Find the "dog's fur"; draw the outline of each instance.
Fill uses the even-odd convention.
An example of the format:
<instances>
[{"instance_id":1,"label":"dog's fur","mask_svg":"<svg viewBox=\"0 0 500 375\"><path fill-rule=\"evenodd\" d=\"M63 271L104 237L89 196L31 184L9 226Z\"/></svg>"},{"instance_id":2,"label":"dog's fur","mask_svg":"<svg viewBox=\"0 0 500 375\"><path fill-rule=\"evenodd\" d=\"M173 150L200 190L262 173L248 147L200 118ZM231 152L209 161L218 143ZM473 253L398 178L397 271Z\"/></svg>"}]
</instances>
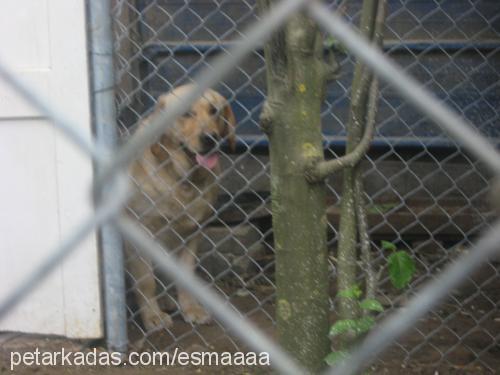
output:
<instances>
[{"instance_id":1,"label":"dog's fur","mask_svg":"<svg viewBox=\"0 0 500 375\"><path fill-rule=\"evenodd\" d=\"M214 213L213 208L218 193L217 178L221 169L218 157L218 147L220 139L227 138L230 147L234 148L234 134L235 118L230 106L224 97L212 90L208 90L198 99L187 113L176 120L175 125L167 130L156 143L146 150L140 159L131 165L130 173L139 190L129 202L129 209L153 235L163 243L167 249L180 249L180 260L193 272L196 265L196 252L200 239L200 226ZM149 330L163 326L167 327L172 325L172 319L167 313L161 310L157 300L156 281L151 261L138 256L129 250L127 266L135 282L134 289L144 327ZM178 301L183 317L187 322L200 323L210 323L210 316L194 298L181 288L177 288ZM140 124L138 131L147 126L151 119L174 103L192 87L187 84L159 97L153 113Z\"/></svg>"}]
</instances>

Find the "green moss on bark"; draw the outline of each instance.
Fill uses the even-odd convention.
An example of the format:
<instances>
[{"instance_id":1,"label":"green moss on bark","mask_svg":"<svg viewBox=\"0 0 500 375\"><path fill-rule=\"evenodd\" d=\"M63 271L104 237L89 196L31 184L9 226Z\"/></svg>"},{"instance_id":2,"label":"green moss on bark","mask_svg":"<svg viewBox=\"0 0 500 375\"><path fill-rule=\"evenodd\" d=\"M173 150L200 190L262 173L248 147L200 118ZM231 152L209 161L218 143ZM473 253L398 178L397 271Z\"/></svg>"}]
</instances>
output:
<instances>
[{"instance_id":1,"label":"green moss on bark","mask_svg":"<svg viewBox=\"0 0 500 375\"><path fill-rule=\"evenodd\" d=\"M312 373L319 372L324 366L324 359L329 351L328 329L329 325L329 310L328 293L329 285L326 241L325 200L325 187L323 182L312 184L305 179L304 165L312 154L322 158L322 142L320 110L325 79L321 36L314 22L304 14L298 14L292 18L280 32L273 36L265 48L268 87L266 109L262 116L270 142L272 211L276 257L277 309L277 322L279 339L284 348L296 357L298 361ZM259 7L265 10L269 5L269 1L259 1Z\"/></svg>"}]
</instances>

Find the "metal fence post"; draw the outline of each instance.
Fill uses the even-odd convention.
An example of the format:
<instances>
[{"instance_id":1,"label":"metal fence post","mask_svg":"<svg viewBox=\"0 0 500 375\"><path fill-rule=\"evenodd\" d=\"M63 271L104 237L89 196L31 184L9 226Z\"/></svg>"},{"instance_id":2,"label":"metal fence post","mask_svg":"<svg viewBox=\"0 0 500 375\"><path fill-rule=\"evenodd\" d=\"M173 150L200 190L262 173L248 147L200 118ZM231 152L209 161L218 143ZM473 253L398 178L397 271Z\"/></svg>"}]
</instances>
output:
<instances>
[{"instance_id":1,"label":"metal fence post","mask_svg":"<svg viewBox=\"0 0 500 375\"><path fill-rule=\"evenodd\" d=\"M116 116L114 100L114 78L113 57L112 18L110 13L111 5L109 0L89 0L87 6L89 25L88 32L89 38L90 60L94 128L98 144L104 149L112 150L117 145L116 122ZM125 353L128 345L127 330L123 253L123 245L121 236L111 224L101 226L100 235L100 241L102 256L102 271L104 295L105 321L107 346L109 350Z\"/></svg>"}]
</instances>

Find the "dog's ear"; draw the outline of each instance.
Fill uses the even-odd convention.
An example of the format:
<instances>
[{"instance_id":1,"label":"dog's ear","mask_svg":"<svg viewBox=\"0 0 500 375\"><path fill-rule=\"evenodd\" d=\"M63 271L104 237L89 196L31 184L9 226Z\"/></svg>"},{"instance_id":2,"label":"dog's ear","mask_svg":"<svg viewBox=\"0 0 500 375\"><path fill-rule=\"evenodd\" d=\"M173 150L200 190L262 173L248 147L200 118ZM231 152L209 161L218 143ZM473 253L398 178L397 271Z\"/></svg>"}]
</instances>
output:
<instances>
[{"instance_id":1,"label":"dog's ear","mask_svg":"<svg viewBox=\"0 0 500 375\"><path fill-rule=\"evenodd\" d=\"M168 154L167 148L169 145L169 139L164 133L159 139L159 140L150 146L150 150L153 155L161 161L166 160L169 156L169 152ZM154 108L152 113L146 118L145 123L149 123L154 117L159 116L162 112L166 110L167 102L167 95L162 95L158 97L158 100Z\"/></svg>"},{"instance_id":2,"label":"dog's ear","mask_svg":"<svg viewBox=\"0 0 500 375\"><path fill-rule=\"evenodd\" d=\"M222 136L227 138L230 149L233 152L235 152L236 146L236 139L235 134L236 120L233 112L229 103L226 103L221 113L222 119L224 123L224 131L222 132Z\"/></svg>"}]
</instances>

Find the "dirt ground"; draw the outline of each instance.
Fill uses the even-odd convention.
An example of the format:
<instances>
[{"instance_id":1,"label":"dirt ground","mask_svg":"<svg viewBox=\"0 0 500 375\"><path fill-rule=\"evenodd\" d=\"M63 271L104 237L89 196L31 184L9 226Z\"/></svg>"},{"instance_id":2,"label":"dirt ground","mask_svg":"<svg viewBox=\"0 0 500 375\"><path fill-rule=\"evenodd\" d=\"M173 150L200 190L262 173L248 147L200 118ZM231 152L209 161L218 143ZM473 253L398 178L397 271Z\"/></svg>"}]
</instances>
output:
<instances>
[{"instance_id":1,"label":"dirt ground","mask_svg":"<svg viewBox=\"0 0 500 375\"><path fill-rule=\"evenodd\" d=\"M484 267L463 285L452 293L450 298L419 322L368 369L367 373L378 374L481 374L500 373L500 288L497 268L490 265ZM272 373L269 367L217 366L187 366L149 366L145 367L129 366L44 367L40 366L20 367L10 370L10 353L14 351L25 352L38 347L40 351L55 351L63 349L75 351L97 349L104 352L104 343L75 341L62 338L29 336L16 333L2 333L0 337L0 374L111 374L156 374L167 371L172 374L262 374ZM172 351L174 347L187 352L200 351L233 352L245 350L245 346L236 339L232 339L226 330L216 323L211 325L194 327L183 322L179 315L174 314L174 327L168 331L164 330L145 336L142 332L138 321L131 320L129 327L129 339L133 351ZM260 286L247 293L236 293L227 287L223 290L232 297L228 300L269 336L274 337L273 313L274 309L270 287ZM391 297L391 288L386 288L382 301L388 310L404 309L406 299L395 295Z\"/></svg>"}]
</instances>

